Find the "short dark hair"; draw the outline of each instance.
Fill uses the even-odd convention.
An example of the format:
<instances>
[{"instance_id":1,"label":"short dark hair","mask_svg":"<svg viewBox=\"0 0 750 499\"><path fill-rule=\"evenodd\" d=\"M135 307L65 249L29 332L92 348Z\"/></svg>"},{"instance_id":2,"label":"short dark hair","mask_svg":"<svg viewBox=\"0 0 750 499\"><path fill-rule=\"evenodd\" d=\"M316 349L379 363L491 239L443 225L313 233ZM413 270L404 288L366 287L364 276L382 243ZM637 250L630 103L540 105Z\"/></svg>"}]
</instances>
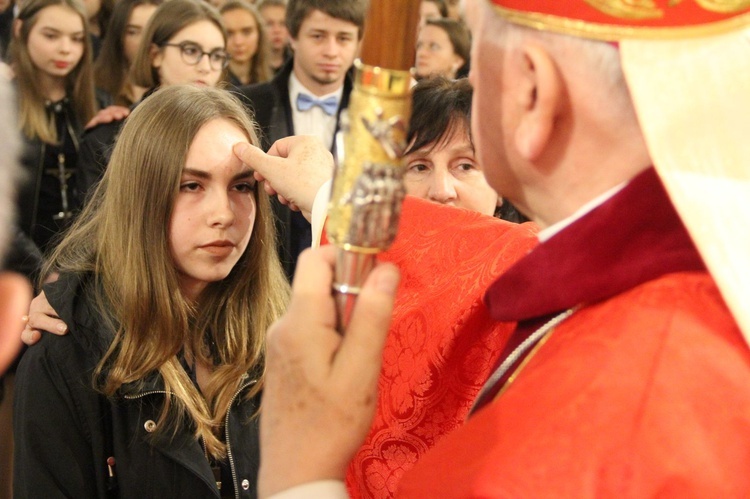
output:
<instances>
[{"instance_id":1,"label":"short dark hair","mask_svg":"<svg viewBox=\"0 0 750 499\"><path fill-rule=\"evenodd\" d=\"M296 39L299 33L300 28L303 22L314 10L318 10L330 16L353 24L358 27L358 36L361 40L364 32L364 25L369 5L369 0L289 0L287 5L286 18L287 28L291 37Z\"/></svg>"},{"instance_id":2,"label":"short dark hair","mask_svg":"<svg viewBox=\"0 0 750 499\"><path fill-rule=\"evenodd\" d=\"M470 129L470 122L473 90L467 79L450 80L442 76L421 79L413 88L412 103L412 113L407 136L408 148L405 155L428 146L434 147L451 138L454 133L459 132L463 127L473 147Z\"/></svg>"},{"instance_id":3,"label":"short dark hair","mask_svg":"<svg viewBox=\"0 0 750 499\"><path fill-rule=\"evenodd\" d=\"M438 19L428 19L425 24L438 27L442 29L446 32L453 47L455 53L464 60L464 64L468 64L470 60L471 40L471 35L469 29L463 22L448 18L442 18Z\"/></svg>"},{"instance_id":4,"label":"short dark hair","mask_svg":"<svg viewBox=\"0 0 750 499\"><path fill-rule=\"evenodd\" d=\"M449 14L447 1L443 0L421 0L428 2L436 4L438 8L438 10L442 18L447 18Z\"/></svg>"}]
</instances>

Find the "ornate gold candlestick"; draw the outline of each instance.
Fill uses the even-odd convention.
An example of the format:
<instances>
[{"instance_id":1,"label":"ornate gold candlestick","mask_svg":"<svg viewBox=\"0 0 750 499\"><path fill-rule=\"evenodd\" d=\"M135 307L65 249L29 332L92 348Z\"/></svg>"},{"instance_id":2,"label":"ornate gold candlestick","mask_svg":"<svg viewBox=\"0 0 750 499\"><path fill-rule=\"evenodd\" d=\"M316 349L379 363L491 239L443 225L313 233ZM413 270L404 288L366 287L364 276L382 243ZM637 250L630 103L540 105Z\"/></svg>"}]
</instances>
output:
<instances>
[{"instance_id":1,"label":"ornate gold candlestick","mask_svg":"<svg viewBox=\"0 0 750 499\"><path fill-rule=\"evenodd\" d=\"M334 292L337 298L339 330L344 331L361 286L374 265L376 254L386 249L395 238L401 206L405 192L402 180L403 172L401 161L411 109L411 77L408 71L386 69L357 61L355 80L347 115L342 118L342 127L337 137L337 166L335 171L329 207L329 218L327 226L328 239L339 248L336 265Z\"/></svg>"}]
</instances>

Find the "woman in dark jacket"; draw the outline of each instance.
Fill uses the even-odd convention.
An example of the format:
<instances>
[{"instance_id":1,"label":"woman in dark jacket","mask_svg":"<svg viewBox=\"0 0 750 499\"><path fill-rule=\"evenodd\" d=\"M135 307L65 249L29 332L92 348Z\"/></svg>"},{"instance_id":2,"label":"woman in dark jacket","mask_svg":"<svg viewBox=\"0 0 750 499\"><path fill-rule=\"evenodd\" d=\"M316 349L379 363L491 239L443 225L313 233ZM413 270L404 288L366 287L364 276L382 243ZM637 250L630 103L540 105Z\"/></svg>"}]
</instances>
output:
<instances>
[{"instance_id":1,"label":"woman in dark jacket","mask_svg":"<svg viewBox=\"0 0 750 499\"><path fill-rule=\"evenodd\" d=\"M78 151L78 138L83 126L92 116L96 108L91 59L91 44L87 35L88 28L84 7L76 0L30 0L23 3L17 18L17 23L10 49L12 66L18 91L20 128L26 141L26 148L22 159L27 175L19 190L20 227L44 253L49 252L54 237L73 219L77 206L73 191Z\"/></svg>"},{"instance_id":2,"label":"woman in dark jacket","mask_svg":"<svg viewBox=\"0 0 750 499\"><path fill-rule=\"evenodd\" d=\"M44 287L51 304L70 327L67 337L46 336L25 354L18 369L14 419L16 447L14 497L188 497L254 497L258 462L256 411L262 380L265 331L285 307L288 290L275 250L269 199L262 189L256 189L251 170L232 154L232 145L243 140L258 145L254 129L241 104L224 91L175 85L157 92L135 110L124 127L101 185L51 258L44 272L60 272L60 280Z\"/></svg>"}]
</instances>

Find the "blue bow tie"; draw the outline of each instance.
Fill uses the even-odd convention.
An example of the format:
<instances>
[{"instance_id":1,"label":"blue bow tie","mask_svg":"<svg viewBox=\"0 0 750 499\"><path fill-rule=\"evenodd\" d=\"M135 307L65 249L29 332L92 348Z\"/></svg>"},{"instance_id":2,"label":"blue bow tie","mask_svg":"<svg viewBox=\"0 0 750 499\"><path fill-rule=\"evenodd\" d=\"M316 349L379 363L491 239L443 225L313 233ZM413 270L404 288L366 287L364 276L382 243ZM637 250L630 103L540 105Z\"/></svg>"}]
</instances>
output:
<instances>
[{"instance_id":1,"label":"blue bow tie","mask_svg":"<svg viewBox=\"0 0 750 499\"><path fill-rule=\"evenodd\" d=\"M307 111L313 107L316 106L320 107L327 115L332 116L335 114L338 108L338 98L334 96L329 97L325 99L317 99L307 94L299 93L296 102L297 110L302 112Z\"/></svg>"}]
</instances>

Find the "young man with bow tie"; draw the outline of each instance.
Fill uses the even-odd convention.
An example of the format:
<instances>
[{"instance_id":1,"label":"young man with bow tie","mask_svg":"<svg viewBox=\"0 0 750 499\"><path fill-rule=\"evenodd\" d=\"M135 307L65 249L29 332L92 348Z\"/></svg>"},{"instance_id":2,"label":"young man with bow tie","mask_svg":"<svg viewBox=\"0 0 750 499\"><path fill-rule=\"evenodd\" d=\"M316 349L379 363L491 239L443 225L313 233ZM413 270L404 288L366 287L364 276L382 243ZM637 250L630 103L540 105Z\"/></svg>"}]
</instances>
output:
<instances>
[{"instance_id":1,"label":"young man with bow tie","mask_svg":"<svg viewBox=\"0 0 750 499\"><path fill-rule=\"evenodd\" d=\"M277 140L292 135L312 135L318 137L332 151L335 132L338 128L341 110L346 109L352 87L350 69L360 46L368 3L361 0L291 0L287 6L286 21L294 54L271 81L241 88L262 130L262 143L265 151ZM291 279L299 253L311 244L310 224L300 215L275 202L280 254L287 276Z\"/></svg>"}]
</instances>

